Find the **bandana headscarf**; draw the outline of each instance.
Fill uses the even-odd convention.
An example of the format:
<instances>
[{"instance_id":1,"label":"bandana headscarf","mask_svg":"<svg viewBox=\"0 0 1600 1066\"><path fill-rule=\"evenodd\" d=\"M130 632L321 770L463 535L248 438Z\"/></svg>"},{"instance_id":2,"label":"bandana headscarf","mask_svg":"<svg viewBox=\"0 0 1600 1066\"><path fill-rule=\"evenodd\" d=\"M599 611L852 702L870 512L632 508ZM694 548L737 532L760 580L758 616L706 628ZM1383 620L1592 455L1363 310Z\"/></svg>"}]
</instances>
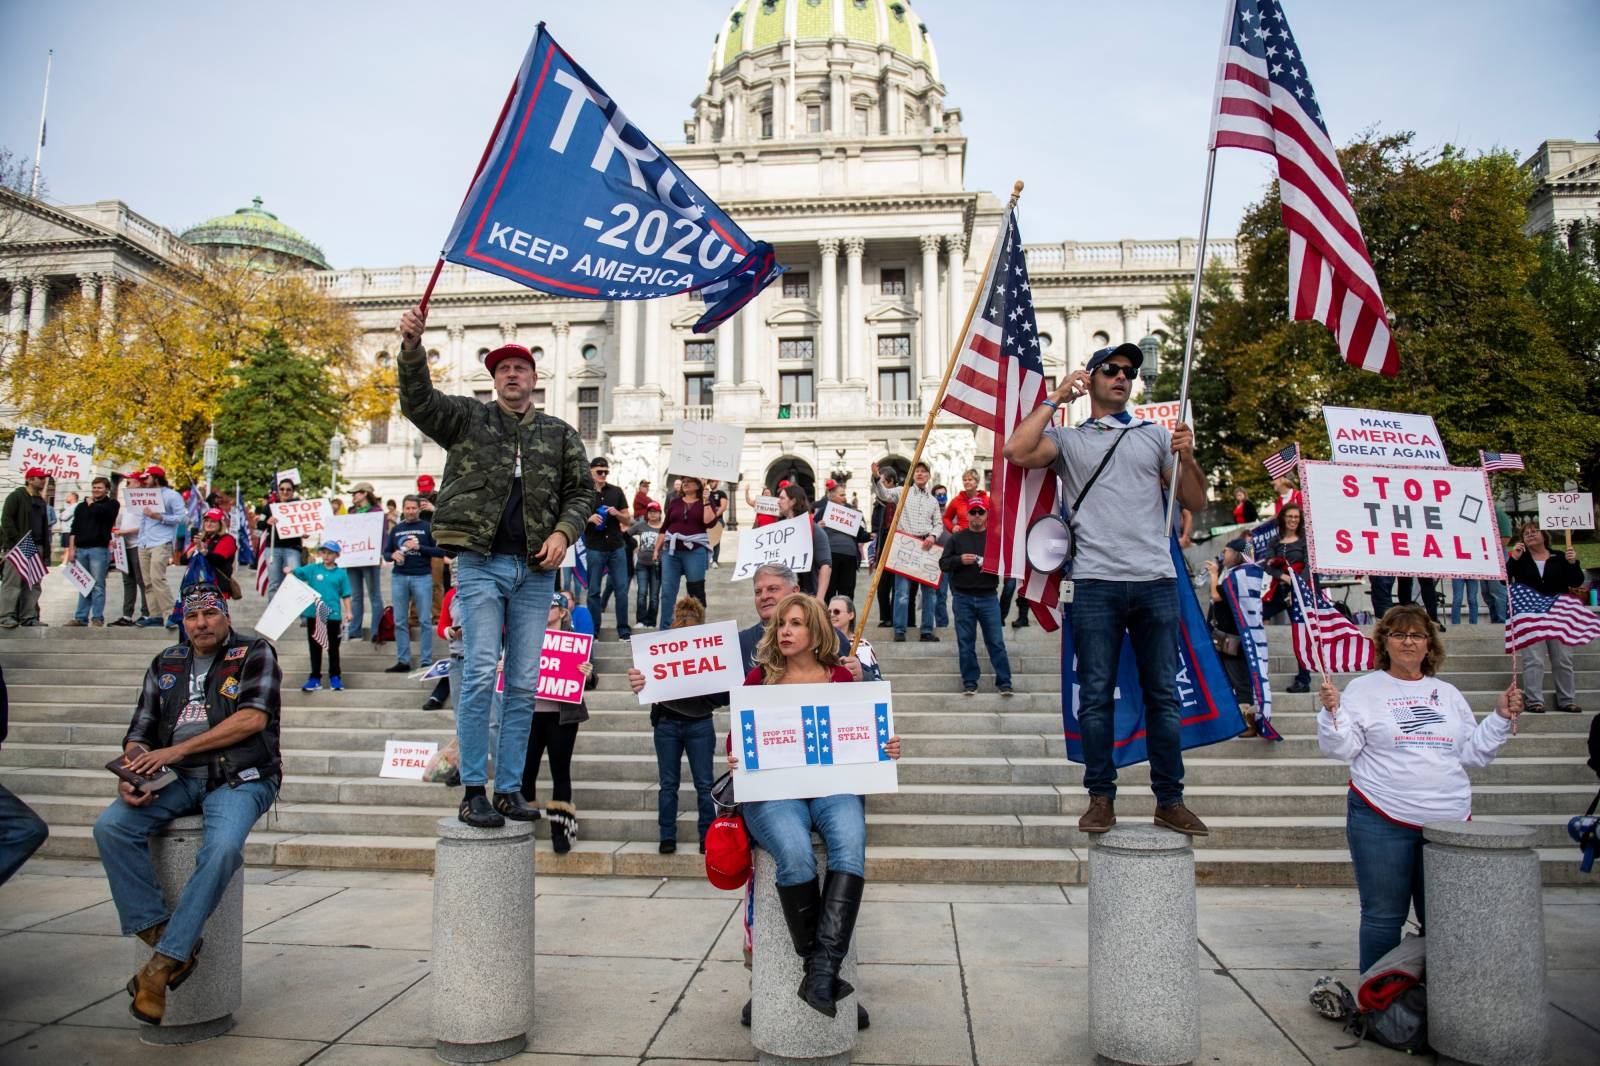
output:
<instances>
[{"instance_id":1,"label":"bandana headscarf","mask_svg":"<svg viewBox=\"0 0 1600 1066\"><path fill-rule=\"evenodd\" d=\"M215 610L227 616L229 612L226 600L215 585L199 584L190 588L185 594L182 605L183 614L186 616L206 610Z\"/></svg>"}]
</instances>

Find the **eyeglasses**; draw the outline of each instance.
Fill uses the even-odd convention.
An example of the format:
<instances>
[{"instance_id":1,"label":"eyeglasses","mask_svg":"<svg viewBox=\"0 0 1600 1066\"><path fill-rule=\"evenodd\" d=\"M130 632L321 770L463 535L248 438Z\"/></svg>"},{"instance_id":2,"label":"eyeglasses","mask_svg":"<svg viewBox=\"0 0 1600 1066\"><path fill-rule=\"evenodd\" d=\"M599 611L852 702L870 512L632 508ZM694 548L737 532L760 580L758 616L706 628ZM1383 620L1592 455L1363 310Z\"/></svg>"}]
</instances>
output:
<instances>
[{"instance_id":1,"label":"eyeglasses","mask_svg":"<svg viewBox=\"0 0 1600 1066\"><path fill-rule=\"evenodd\" d=\"M1113 379L1120 375L1130 380L1137 374L1133 366L1126 364L1118 364L1104 363L1097 368L1101 375L1109 379Z\"/></svg>"},{"instance_id":2,"label":"eyeglasses","mask_svg":"<svg viewBox=\"0 0 1600 1066\"><path fill-rule=\"evenodd\" d=\"M1402 643L1424 643L1429 639L1428 634L1419 632L1392 632L1387 635L1389 639Z\"/></svg>"},{"instance_id":3,"label":"eyeglasses","mask_svg":"<svg viewBox=\"0 0 1600 1066\"><path fill-rule=\"evenodd\" d=\"M595 476L604 477L609 476L609 470L604 468L595 468L592 472Z\"/></svg>"}]
</instances>

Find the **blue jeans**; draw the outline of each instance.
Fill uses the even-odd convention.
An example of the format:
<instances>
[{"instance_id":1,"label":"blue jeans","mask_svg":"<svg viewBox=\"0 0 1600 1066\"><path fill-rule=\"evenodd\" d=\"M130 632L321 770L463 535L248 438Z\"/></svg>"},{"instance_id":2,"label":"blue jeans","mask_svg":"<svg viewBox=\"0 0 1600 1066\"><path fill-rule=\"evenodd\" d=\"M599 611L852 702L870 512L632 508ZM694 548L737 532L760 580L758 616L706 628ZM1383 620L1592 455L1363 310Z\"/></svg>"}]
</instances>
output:
<instances>
[{"instance_id":1,"label":"blue jeans","mask_svg":"<svg viewBox=\"0 0 1600 1066\"><path fill-rule=\"evenodd\" d=\"M273 781L245 782L236 788L221 786L207 793L205 779L181 776L158 792L153 803L137 808L117 799L101 814L92 831L125 935L133 935L167 921L167 927L155 950L173 959L188 960L203 927L244 860L245 840L253 825L270 808L278 788ZM203 842L192 874L183 887L175 907L168 910L149 849L148 839L172 819L198 813L203 817Z\"/></svg>"},{"instance_id":2,"label":"blue jeans","mask_svg":"<svg viewBox=\"0 0 1600 1066\"><path fill-rule=\"evenodd\" d=\"M1480 581L1480 585L1490 624L1504 623L1508 616L1507 590L1505 584L1499 581L1485 579Z\"/></svg>"},{"instance_id":3,"label":"blue jeans","mask_svg":"<svg viewBox=\"0 0 1600 1066\"><path fill-rule=\"evenodd\" d=\"M1175 579L1136 581L1081 579L1076 582L1075 600L1070 606L1080 694L1079 718L1085 763L1084 784L1090 794L1115 798L1115 694L1124 633L1131 638L1144 705L1151 785L1159 806L1170 806L1182 801L1183 766L1180 733L1180 706L1177 688L1179 611Z\"/></svg>"},{"instance_id":4,"label":"blue jeans","mask_svg":"<svg viewBox=\"0 0 1600 1066\"><path fill-rule=\"evenodd\" d=\"M268 553L266 563L269 567L268 601L275 595L285 576L284 569L287 565L291 570L301 565L301 551L297 548L272 547Z\"/></svg>"},{"instance_id":5,"label":"blue jeans","mask_svg":"<svg viewBox=\"0 0 1600 1066\"><path fill-rule=\"evenodd\" d=\"M415 601L419 626L422 665L431 664L433 635L432 616L432 577L430 573L414 575L395 573L391 575L391 599L394 610L394 626L397 661L411 664L411 643L408 623L409 607ZM455 601L459 611L460 591Z\"/></svg>"},{"instance_id":6,"label":"blue jeans","mask_svg":"<svg viewBox=\"0 0 1600 1066\"><path fill-rule=\"evenodd\" d=\"M960 671L964 687L976 687L980 674L975 645L977 629L981 627L989 659L994 670L998 687L1009 687L1012 682L1010 663L1003 639L1003 622L996 594L978 595L952 590L953 609Z\"/></svg>"},{"instance_id":7,"label":"blue jeans","mask_svg":"<svg viewBox=\"0 0 1600 1066\"><path fill-rule=\"evenodd\" d=\"M907 630L911 586L915 583L909 578L897 573L894 577L893 607L892 611L893 629L897 636L903 635ZM935 626L937 590L926 586L921 586L918 593L921 633L931 634Z\"/></svg>"},{"instance_id":8,"label":"blue jeans","mask_svg":"<svg viewBox=\"0 0 1600 1066\"><path fill-rule=\"evenodd\" d=\"M1375 621L1380 620L1394 604L1394 577L1390 576L1373 575L1369 579L1369 586Z\"/></svg>"},{"instance_id":9,"label":"blue jeans","mask_svg":"<svg viewBox=\"0 0 1600 1066\"><path fill-rule=\"evenodd\" d=\"M91 594L80 597L73 617L80 623L89 621L92 614L93 620L103 622L106 593L106 582L110 564L110 548L91 548L77 548L76 555L79 562L94 578L95 583Z\"/></svg>"},{"instance_id":10,"label":"blue jeans","mask_svg":"<svg viewBox=\"0 0 1600 1066\"><path fill-rule=\"evenodd\" d=\"M777 865L777 884L783 887L816 880L816 866L812 840L813 827L821 835L827 848L827 864L830 871L865 877L865 849L866 831L863 798L849 793L806 800L793 799L745 803L741 807L747 830L754 843L773 856Z\"/></svg>"},{"instance_id":11,"label":"blue jeans","mask_svg":"<svg viewBox=\"0 0 1600 1066\"><path fill-rule=\"evenodd\" d=\"M658 795L658 825L660 841L677 841L678 791L681 778L681 761L686 754L697 794L698 816L698 840L703 842L715 814L711 792L714 781L714 755L716 732L713 717L689 721L663 714L654 731L654 745L658 763L659 788Z\"/></svg>"},{"instance_id":12,"label":"blue jeans","mask_svg":"<svg viewBox=\"0 0 1600 1066\"><path fill-rule=\"evenodd\" d=\"M1469 613L1469 624L1478 624L1478 597L1479 581L1473 579L1451 578L1451 625L1460 625L1462 599L1466 599Z\"/></svg>"},{"instance_id":13,"label":"blue jeans","mask_svg":"<svg viewBox=\"0 0 1600 1066\"><path fill-rule=\"evenodd\" d=\"M5 883L48 838L47 824L28 806L0 784L0 886Z\"/></svg>"},{"instance_id":14,"label":"blue jeans","mask_svg":"<svg viewBox=\"0 0 1600 1066\"><path fill-rule=\"evenodd\" d=\"M599 590L594 612L596 624L600 624L608 597L615 596L615 609L618 636L625 639L631 634L628 619L628 601L630 581L628 571L628 551L625 546L606 552L592 550L588 552L588 574L591 585ZM602 574L607 576L603 584L593 584L601 580Z\"/></svg>"},{"instance_id":15,"label":"blue jeans","mask_svg":"<svg viewBox=\"0 0 1600 1066\"><path fill-rule=\"evenodd\" d=\"M382 565L369 566L349 568L347 572L352 586L352 608L351 629L348 635L351 639L359 639L365 635L364 625L365 607L370 601L372 632L376 632L380 624L384 606L381 588L382 584Z\"/></svg>"},{"instance_id":16,"label":"blue jeans","mask_svg":"<svg viewBox=\"0 0 1600 1066\"><path fill-rule=\"evenodd\" d=\"M1385 819L1352 789L1347 799L1347 836L1360 898L1359 969L1364 972L1401 942L1404 923L1414 903L1419 925L1425 923L1423 831Z\"/></svg>"},{"instance_id":17,"label":"blue jeans","mask_svg":"<svg viewBox=\"0 0 1600 1066\"><path fill-rule=\"evenodd\" d=\"M659 566L653 565L640 565L636 572L636 622L641 625L653 627L659 625L660 603L661 573Z\"/></svg>"},{"instance_id":18,"label":"blue jeans","mask_svg":"<svg viewBox=\"0 0 1600 1066\"><path fill-rule=\"evenodd\" d=\"M682 548L673 553L663 552L660 558L660 580L661 586L659 603L661 616L669 620L678 596L680 579L692 585L704 582L709 562L709 553L705 548L696 547L692 549Z\"/></svg>"},{"instance_id":19,"label":"blue jeans","mask_svg":"<svg viewBox=\"0 0 1600 1066\"><path fill-rule=\"evenodd\" d=\"M951 593L948 573L943 573L938 588L931 591L935 600L935 622L937 627L947 627L951 624L947 598Z\"/></svg>"},{"instance_id":20,"label":"blue jeans","mask_svg":"<svg viewBox=\"0 0 1600 1066\"><path fill-rule=\"evenodd\" d=\"M456 595L452 603L452 616L463 629L464 656L457 705L457 734L461 758L460 773L464 785L487 785L490 718L504 631L505 683L494 765L494 792L520 792L532 720L541 649L554 587L555 571L529 570L524 556L463 551L457 557Z\"/></svg>"}]
</instances>

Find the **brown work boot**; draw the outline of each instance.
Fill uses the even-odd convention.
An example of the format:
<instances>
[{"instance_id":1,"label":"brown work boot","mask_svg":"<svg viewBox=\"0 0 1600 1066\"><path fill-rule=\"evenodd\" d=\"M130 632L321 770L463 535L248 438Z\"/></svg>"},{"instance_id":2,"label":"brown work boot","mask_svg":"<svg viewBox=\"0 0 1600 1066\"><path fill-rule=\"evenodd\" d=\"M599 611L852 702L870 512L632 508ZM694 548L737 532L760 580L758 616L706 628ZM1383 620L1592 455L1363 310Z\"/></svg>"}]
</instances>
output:
<instances>
[{"instance_id":1,"label":"brown work boot","mask_svg":"<svg viewBox=\"0 0 1600 1066\"><path fill-rule=\"evenodd\" d=\"M1154 816L1154 824L1176 832L1191 836L1209 836L1209 830L1201 820L1180 802L1169 806L1157 806Z\"/></svg>"},{"instance_id":2,"label":"brown work boot","mask_svg":"<svg viewBox=\"0 0 1600 1066\"><path fill-rule=\"evenodd\" d=\"M1101 795L1091 795L1089 808L1079 820L1078 825L1079 830L1086 833L1097 834L1106 832L1116 824L1113 801L1110 797Z\"/></svg>"},{"instance_id":3,"label":"brown work boot","mask_svg":"<svg viewBox=\"0 0 1600 1066\"><path fill-rule=\"evenodd\" d=\"M165 1012L166 998L170 979L184 964L177 960L156 952L140 971L130 980L129 990L134 999L129 1008L131 1015L141 1022L152 1025L160 1025Z\"/></svg>"},{"instance_id":4,"label":"brown work boot","mask_svg":"<svg viewBox=\"0 0 1600 1066\"><path fill-rule=\"evenodd\" d=\"M1253 708L1247 706L1240 709L1247 729L1239 736L1246 738L1260 737L1261 733L1256 714Z\"/></svg>"},{"instance_id":5,"label":"brown work boot","mask_svg":"<svg viewBox=\"0 0 1600 1066\"><path fill-rule=\"evenodd\" d=\"M157 925L136 934L147 946L153 949L157 946L166 928L166 923L162 922Z\"/></svg>"}]
</instances>

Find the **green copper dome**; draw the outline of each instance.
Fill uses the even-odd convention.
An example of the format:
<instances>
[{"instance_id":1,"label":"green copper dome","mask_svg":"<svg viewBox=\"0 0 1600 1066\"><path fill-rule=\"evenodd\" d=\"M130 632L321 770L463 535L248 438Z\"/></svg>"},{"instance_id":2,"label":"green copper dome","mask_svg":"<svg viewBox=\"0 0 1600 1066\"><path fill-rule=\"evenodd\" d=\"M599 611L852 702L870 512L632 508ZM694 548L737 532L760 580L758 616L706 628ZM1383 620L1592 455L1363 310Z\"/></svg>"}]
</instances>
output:
<instances>
[{"instance_id":1,"label":"green copper dome","mask_svg":"<svg viewBox=\"0 0 1600 1066\"><path fill-rule=\"evenodd\" d=\"M887 46L915 63L925 64L936 81L939 77L936 55L928 29L907 0L739 0L732 8L718 32L709 71L713 75L733 64L744 54L770 47L789 38L816 43L841 38L851 43L873 47Z\"/></svg>"},{"instance_id":2,"label":"green copper dome","mask_svg":"<svg viewBox=\"0 0 1600 1066\"><path fill-rule=\"evenodd\" d=\"M231 214L213 218L182 233L181 237L185 242L208 251L227 261L245 262L267 269L330 269L319 247L262 207L263 201L259 196L254 198L250 207L240 208Z\"/></svg>"}]
</instances>

